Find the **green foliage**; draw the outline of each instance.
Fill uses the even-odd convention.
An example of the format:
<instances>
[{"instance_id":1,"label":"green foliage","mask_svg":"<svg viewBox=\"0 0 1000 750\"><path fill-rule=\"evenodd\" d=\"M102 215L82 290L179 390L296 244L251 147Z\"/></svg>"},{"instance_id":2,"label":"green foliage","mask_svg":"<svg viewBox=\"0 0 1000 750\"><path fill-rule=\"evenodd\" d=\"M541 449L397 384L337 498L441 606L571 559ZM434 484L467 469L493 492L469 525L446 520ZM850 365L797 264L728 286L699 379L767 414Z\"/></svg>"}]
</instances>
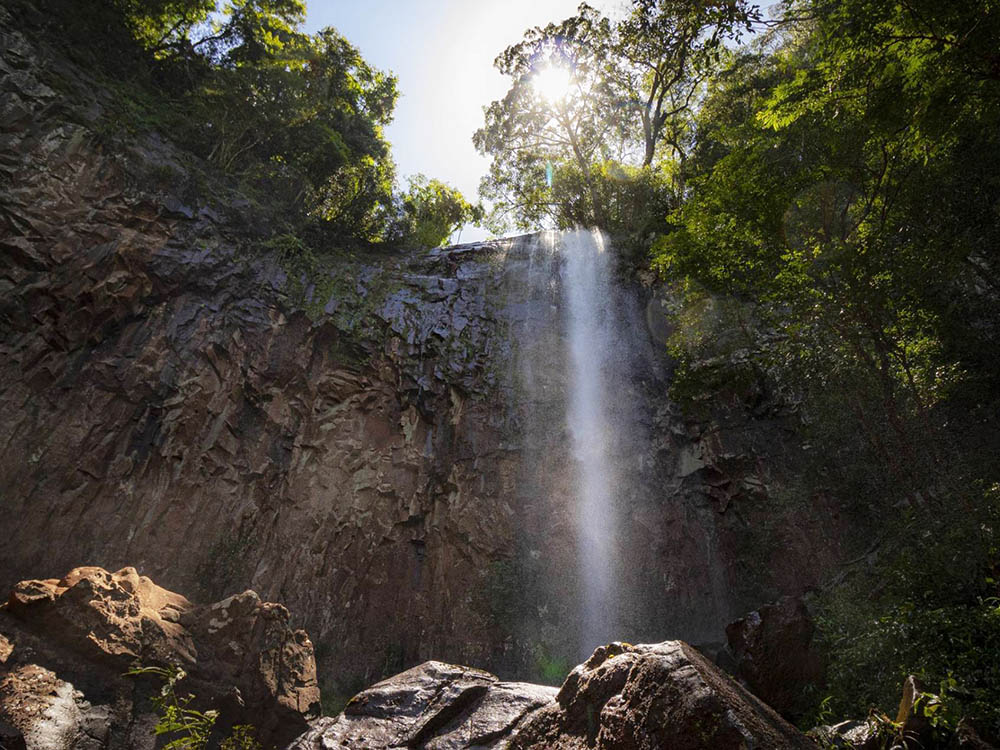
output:
<instances>
[{"instance_id":1,"label":"green foliage","mask_svg":"<svg viewBox=\"0 0 1000 750\"><path fill-rule=\"evenodd\" d=\"M897 473L911 473L917 462L910 434L918 422L930 430L931 413L962 390L996 378L996 311L991 248L1000 239L996 211L1000 195L999 92L965 67L953 65L949 45L916 38L911 10L858 1L787 4L786 18L810 18L808 23L785 22L781 33L755 49L736 52L711 83L696 123L700 141L686 167L687 200L671 214L672 227L654 245L654 264L665 277L687 279L716 294L757 301L759 316L775 334L758 342L752 359L781 387L792 387L825 398L831 391L856 415L856 429ZM927 8L922 23L968 31L998 19Z\"/></svg>"},{"instance_id":2,"label":"green foliage","mask_svg":"<svg viewBox=\"0 0 1000 750\"><path fill-rule=\"evenodd\" d=\"M429 179L419 174L409 178L409 190L401 196L402 206L402 216L399 229L404 244L414 244L419 247L436 247L444 243L456 229L469 222L476 223L483 219L482 207L470 205L459 191L436 179Z\"/></svg>"},{"instance_id":3,"label":"green foliage","mask_svg":"<svg viewBox=\"0 0 1000 750\"><path fill-rule=\"evenodd\" d=\"M186 674L179 666L172 665L166 668L135 666L125 674L132 676L151 676L163 680L159 694L151 698L160 715L154 730L155 737L164 736L167 741L162 750L205 750L209 745L219 712L212 710L201 712L190 707L195 698L192 694L178 695L177 684L185 678ZM230 736L223 740L220 746L221 750L262 750L261 745L255 740L253 727L246 725L234 726Z\"/></svg>"},{"instance_id":4,"label":"green foliage","mask_svg":"<svg viewBox=\"0 0 1000 750\"><path fill-rule=\"evenodd\" d=\"M485 111L486 125L473 136L477 150L492 157L490 172L481 184L481 194L495 204L494 224L513 221L520 227L536 227L545 217L558 215L547 185L547 170L570 164L583 175L589 175L591 163L618 150L625 123L625 112L615 104L609 81L600 74L611 24L589 6L581 5L579 14L564 21L527 30L523 41L506 49L494 62L499 71L512 79L512 86L503 99L492 103ZM567 71L567 91L544 94L535 84L551 69Z\"/></svg>"},{"instance_id":5,"label":"green foliage","mask_svg":"<svg viewBox=\"0 0 1000 750\"><path fill-rule=\"evenodd\" d=\"M207 747L218 714L214 711L201 712L188 707L194 698L192 695L177 695L176 684L185 677L186 673L178 667L172 666L168 668L150 667L135 667L126 673L131 676L150 675L162 679L164 684L159 695L153 697L152 701L160 713L159 719L154 728L155 735L174 735L163 748L167 750L202 750Z\"/></svg>"},{"instance_id":6,"label":"green foliage","mask_svg":"<svg viewBox=\"0 0 1000 750\"><path fill-rule=\"evenodd\" d=\"M664 165L636 167L622 164L614 160L605 160L591 165L587 173L582 173L574 164L562 163L554 169L551 193L558 201L558 214L555 221L557 227L562 229L595 224L595 217L599 217L599 225L615 239L616 248L639 252L643 257L653 239L667 228L666 211L675 199L671 175Z\"/></svg>"},{"instance_id":7,"label":"green foliage","mask_svg":"<svg viewBox=\"0 0 1000 750\"><path fill-rule=\"evenodd\" d=\"M930 507L919 508L906 515L911 537L903 537L877 561L870 574L857 574L842 586L819 598L820 633L831 656L827 686L836 715L862 714L872 707L891 712L899 699L900 684L907 674L916 674L940 700L925 709L942 729L954 729L960 716L968 716L992 733L1000 732L1000 667L994 657L1000 647L1000 603L996 572L1000 559L1000 488L994 486L981 494L965 493L965 503L926 501ZM871 580L880 582L873 590Z\"/></svg>"},{"instance_id":8,"label":"green foliage","mask_svg":"<svg viewBox=\"0 0 1000 750\"><path fill-rule=\"evenodd\" d=\"M575 665L565 656L552 655L550 646L543 642L533 643L532 654L533 661L532 670L535 679L542 684L554 686L561 685Z\"/></svg>"},{"instance_id":9,"label":"green foliage","mask_svg":"<svg viewBox=\"0 0 1000 750\"><path fill-rule=\"evenodd\" d=\"M391 120L397 97L396 78L371 66L354 46L333 28L304 34L305 5L301 0L112 0L53 0L47 25L104 77L116 96L98 128L105 143L157 129L200 158L250 199L261 220L277 235L306 237L310 246L346 248L393 244L438 244L455 224L476 219L481 212L441 182L418 177L406 195L397 195L395 166L382 130ZM34 0L14 0L28 9Z\"/></svg>"},{"instance_id":10,"label":"green foliage","mask_svg":"<svg viewBox=\"0 0 1000 750\"><path fill-rule=\"evenodd\" d=\"M614 233L632 219L644 227L663 220L672 193L682 189L672 164L683 161L693 139L689 121L706 73L718 57L723 40L735 38L757 13L743 2L708 4L691 0L637 1L623 19L614 23L583 3L575 16L526 31L522 41L507 48L494 62L499 71L513 80L505 98L494 102L485 110L485 125L473 136L477 149L492 158L490 172L481 183L481 194L495 204L491 225L499 229L510 223L532 229L547 219L559 226L598 226ZM559 70L567 85L565 91L549 90L545 80ZM668 145L671 158L657 160L659 146ZM639 204L645 209L639 217L634 215Z\"/></svg>"},{"instance_id":11,"label":"green foliage","mask_svg":"<svg viewBox=\"0 0 1000 750\"><path fill-rule=\"evenodd\" d=\"M220 744L220 750L263 750L262 747L255 737L253 727L249 725L238 725L233 727L231 735L223 740Z\"/></svg>"},{"instance_id":12,"label":"green foliage","mask_svg":"<svg viewBox=\"0 0 1000 750\"><path fill-rule=\"evenodd\" d=\"M673 214L673 228L655 246L656 266L666 275L691 277L712 290L755 298L840 344L845 357L869 367L883 382L888 398L922 408L936 402L951 386L961 358L987 366L979 372L995 372L995 362L953 316L992 320L983 276L992 276L990 247L999 239L995 207L1000 196L1000 143L996 138L1000 101L996 87L948 64L950 53L938 44L899 42L915 33L905 24L909 12L861 2L815 3L789 7L788 12L812 18L809 27L788 32L775 53L768 47L735 55L726 70L714 79L699 118L700 143L687 168L688 200ZM927 14L927 23L948 22L962 26L956 12ZM859 15L881 33L845 35L844 24L857 32ZM967 27L979 27L978 15L964 17Z\"/></svg>"}]
</instances>

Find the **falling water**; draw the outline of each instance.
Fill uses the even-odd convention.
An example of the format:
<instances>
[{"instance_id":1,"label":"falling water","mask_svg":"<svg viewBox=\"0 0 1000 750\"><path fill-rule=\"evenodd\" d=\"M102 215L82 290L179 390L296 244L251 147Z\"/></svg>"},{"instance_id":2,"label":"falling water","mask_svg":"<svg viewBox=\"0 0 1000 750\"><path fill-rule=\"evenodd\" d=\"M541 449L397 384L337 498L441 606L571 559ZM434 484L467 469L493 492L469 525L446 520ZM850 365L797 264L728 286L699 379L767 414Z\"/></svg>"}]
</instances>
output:
<instances>
[{"instance_id":1,"label":"falling water","mask_svg":"<svg viewBox=\"0 0 1000 750\"><path fill-rule=\"evenodd\" d=\"M648 291L632 280L613 249L597 231L545 232L513 242L505 261L505 306L513 345L511 391L513 423L524 453L517 482L518 507L517 590L525 603L516 637L531 648L529 659L588 657L594 648L613 640L639 640L674 636L697 640L714 636L726 612L725 583L716 560L715 513L710 506L689 502L678 461L669 402L664 399L668 383L667 364Z\"/></svg>"},{"instance_id":2,"label":"falling water","mask_svg":"<svg viewBox=\"0 0 1000 750\"><path fill-rule=\"evenodd\" d=\"M577 627L563 631L575 658L588 657L596 646L632 636L625 613L634 584L624 572L622 537L626 535L625 512L646 487L655 486L638 465L648 446L648 419L635 385L642 379L649 346L643 317L634 290L618 281L615 254L599 232L579 231L536 235L508 260L511 283L511 312L518 348L516 372L524 444L528 460L520 486L526 497L524 522L530 560L546 559L546 574L534 583L540 587L534 600L547 616L571 618Z\"/></svg>"},{"instance_id":3,"label":"falling water","mask_svg":"<svg viewBox=\"0 0 1000 750\"><path fill-rule=\"evenodd\" d=\"M576 519L581 588L581 652L587 655L596 646L615 638L618 587L616 542L618 535L616 512L619 478L614 456L617 436L615 393L621 393L628 373L622 371L627 358L620 349L628 346L627 332L623 330L616 287L613 283L613 258L599 232L577 231L563 235L566 340L569 352L569 390L567 400L567 417L575 465L577 502Z\"/></svg>"}]
</instances>

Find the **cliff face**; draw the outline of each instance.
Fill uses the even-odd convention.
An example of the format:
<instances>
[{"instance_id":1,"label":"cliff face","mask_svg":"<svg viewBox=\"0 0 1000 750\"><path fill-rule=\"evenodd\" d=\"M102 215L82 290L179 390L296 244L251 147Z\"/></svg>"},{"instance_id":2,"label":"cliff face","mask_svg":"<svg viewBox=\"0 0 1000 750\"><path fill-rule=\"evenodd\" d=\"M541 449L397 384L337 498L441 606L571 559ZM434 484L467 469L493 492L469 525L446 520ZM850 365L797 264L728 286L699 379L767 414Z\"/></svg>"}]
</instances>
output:
<instances>
[{"instance_id":1,"label":"cliff face","mask_svg":"<svg viewBox=\"0 0 1000 750\"><path fill-rule=\"evenodd\" d=\"M132 566L166 586L207 601L250 588L294 611L315 641L321 671L346 688L432 656L516 673L543 668L548 659L573 657L577 592L571 463L562 411L567 385L559 376L563 345L552 322L561 315L560 263L537 267L537 239L523 238L407 255L332 260L320 271L292 273L260 248L257 220L247 203L226 188L204 193L185 175L191 159L154 134L108 137L110 98L54 51L14 29L5 15L0 32L2 226L0 270L0 505L7 543L0 547L0 590L21 579L54 577L77 565ZM636 405L636 437L621 457L637 490L621 510L622 636L641 639L718 637L725 622L763 599L810 585L840 556L841 530L819 524L827 508L776 515L771 503L788 447L781 416L752 419L739 407L730 421L686 419L666 398L668 371L654 333L664 324L656 289L630 281L636 354L631 382L621 384ZM751 529L777 543L747 555Z\"/></svg>"}]
</instances>

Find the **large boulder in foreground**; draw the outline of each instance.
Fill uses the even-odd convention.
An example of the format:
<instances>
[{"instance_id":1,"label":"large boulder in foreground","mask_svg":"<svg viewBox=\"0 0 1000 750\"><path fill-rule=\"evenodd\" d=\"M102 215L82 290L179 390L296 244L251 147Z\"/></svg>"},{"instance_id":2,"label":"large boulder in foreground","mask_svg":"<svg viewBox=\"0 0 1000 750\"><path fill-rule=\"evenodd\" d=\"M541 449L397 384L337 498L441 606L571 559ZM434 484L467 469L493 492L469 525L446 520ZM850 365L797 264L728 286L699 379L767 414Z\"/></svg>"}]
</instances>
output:
<instances>
[{"instance_id":1,"label":"large boulder in foreground","mask_svg":"<svg viewBox=\"0 0 1000 750\"><path fill-rule=\"evenodd\" d=\"M195 694L198 708L219 710L219 725L253 724L264 743L286 743L306 729L319 706L313 647L304 631L290 629L288 611L280 605L262 602L252 590L208 606L196 606L180 595L163 589L131 567L112 573L98 567L77 568L62 579L21 581L0 609L0 724L8 724L8 733L19 732L27 750L73 748L152 747L152 727L156 720L146 697L160 686L153 681L123 675L132 666L180 666L188 676L178 684L178 692Z\"/></svg>"},{"instance_id":2,"label":"large boulder in foreground","mask_svg":"<svg viewBox=\"0 0 1000 750\"><path fill-rule=\"evenodd\" d=\"M325 717L314 722L312 729L291 746L290 750L322 750L335 747L375 749L380 748L432 748L436 750L457 750L461 748L481 748L485 750L502 747L526 715L555 701L557 689L524 683L507 683L484 671L434 661L430 661L369 687L350 700L343 713L336 717Z\"/></svg>"},{"instance_id":3,"label":"large boulder in foreground","mask_svg":"<svg viewBox=\"0 0 1000 750\"><path fill-rule=\"evenodd\" d=\"M746 750L753 748L776 750L816 749L813 743L691 647L677 640L654 645L613 644L597 649L586 663L575 668L559 690L534 685L502 682L487 672L431 661L375 685L354 697L339 717L321 719L288 750L321 750L344 747L378 750L401 747L434 750L586 750Z\"/></svg>"},{"instance_id":4,"label":"large boulder in foreground","mask_svg":"<svg viewBox=\"0 0 1000 750\"><path fill-rule=\"evenodd\" d=\"M732 680L694 648L680 640L651 645L612 644L597 649L587 662L575 668L562 685L555 703L536 712L518 730L509 745L511 750L546 749L553 750L651 750L662 748L672 750L747 750L754 747L774 750L816 748L813 743L770 708Z\"/></svg>"}]
</instances>

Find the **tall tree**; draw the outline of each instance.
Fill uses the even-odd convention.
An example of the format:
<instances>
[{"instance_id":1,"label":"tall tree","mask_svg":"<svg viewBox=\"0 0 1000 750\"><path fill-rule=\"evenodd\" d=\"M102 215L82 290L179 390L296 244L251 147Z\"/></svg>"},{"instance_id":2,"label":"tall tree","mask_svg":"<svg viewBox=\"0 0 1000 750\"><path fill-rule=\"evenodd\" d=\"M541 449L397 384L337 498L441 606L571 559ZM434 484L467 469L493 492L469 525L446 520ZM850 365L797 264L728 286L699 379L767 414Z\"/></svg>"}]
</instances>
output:
<instances>
[{"instance_id":1,"label":"tall tree","mask_svg":"<svg viewBox=\"0 0 1000 750\"><path fill-rule=\"evenodd\" d=\"M635 0L632 12L614 27L605 72L624 97L629 101L641 123L642 166L652 165L658 146L665 140L679 157L687 151L682 141L703 82L718 62L723 43L738 38L743 31L752 31L754 22L760 19L759 9L741 0L711 3L688 0Z\"/></svg>"},{"instance_id":2,"label":"tall tree","mask_svg":"<svg viewBox=\"0 0 1000 750\"><path fill-rule=\"evenodd\" d=\"M495 214L527 228L547 218L561 225L579 221L610 228L616 219L605 207L608 190L616 184L628 187L620 178L634 167L651 170L641 180L657 179L664 171L657 162L658 148L665 140L672 145L674 158L685 156L689 121L705 76L717 59L723 42L750 28L757 11L742 0L710 4L694 0L635 0L631 12L615 24L584 3L573 18L528 30L522 41L504 50L494 65L513 82L506 96L487 107L485 125L473 137L478 150L494 159L480 190L484 197L494 202ZM561 91L553 91L552 80L560 75L565 83ZM620 177L604 185L611 174Z\"/></svg>"},{"instance_id":3,"label":"tall tree","mask_svg":"<svg viewBox=\"0 0 1000 750\"><path fill-rule=\"evenodd\" d=\"M473 136L478 151L493 156L489 175L482 181L481 193L494 203L496 214L503 220L511 218L520 226L529 226L558 213L558 200L552 197L549 189L556 169L569 168L582 175L585 188L592 188L589 172L592 164L621 151L625 114L601 70L611 24L588 5L581 5L578 14L563 21L527 30L522 41L509 47L495 59L496 69L513 80L510 89L502 100L493 102L485 111L486 125Z\"/></svg>"}]
</instances>

